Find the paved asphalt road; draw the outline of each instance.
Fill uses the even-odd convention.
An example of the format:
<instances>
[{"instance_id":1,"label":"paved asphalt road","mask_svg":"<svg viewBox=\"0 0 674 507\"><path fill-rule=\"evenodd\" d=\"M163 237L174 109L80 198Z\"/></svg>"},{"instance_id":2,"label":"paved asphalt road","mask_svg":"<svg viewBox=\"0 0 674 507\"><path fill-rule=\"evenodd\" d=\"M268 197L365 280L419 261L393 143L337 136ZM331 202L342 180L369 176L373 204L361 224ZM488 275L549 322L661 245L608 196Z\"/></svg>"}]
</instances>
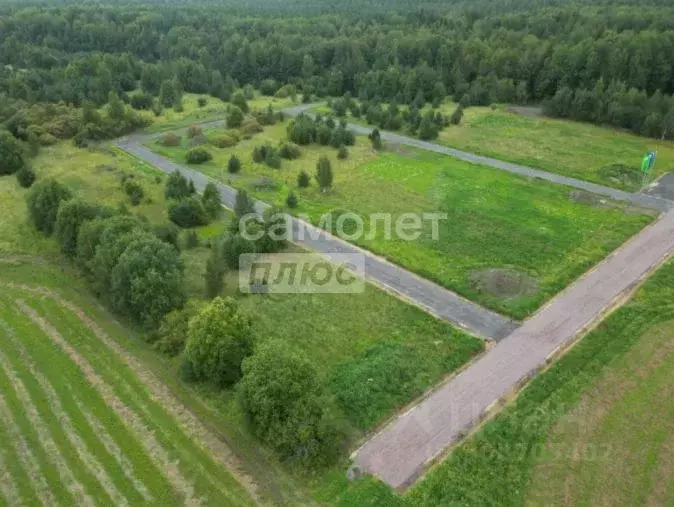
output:
<instances>
[{"instance_id":1,"label":"paved asphalt road","mask_svg":"<svg viewBox=\"0 0 674 507\"><path fill-rule=\"evenodd\" d=\"M413 408L398 418L367 442L355 453L354 462L362 471L373 474L395 488L403 489L415 481L423 472L426 466L474 426L496 402L507 396L545 365L549 357L569 343L603 315L674 251L674 210L662 216L660 220L642 231L578 281L555 298L534 316L465 370L435 391Z\"/></svg>"},{"instance_id":2,"label":"paved asphalt road","mask_svg":"<svg viewBox=\"0 0 674 507\"><path fill-rule=\"evenodd\" d=\"M381 135L382 139L389 142L423 149L451 156L469 162L489 166L526 177L536 178L624 201L628 201L636 206L653 209L663 212L667 212L674 207L674 202L668 200L657 194L649 195L638 193L631 193L616 189L524 166L470 153L390 132L382 131ZM294 116L322 103L300 105L285 109L284 113ZM372 128L350 123L349 128L357 133L366 135L371 132Z\"/></svg>"},{"instance_id":3,"label":"paved asphalt road","mask_svg":"<svg viewBox=\"0 0 674 507\"><path fill-rule=\"evenodd\" d=\"M423 279L371 253L339 239L300 220L292 219L292 225L294 241L329 258L331 253L359 253L365 255L365 274L368 279L388 290L473 334L489 340L501 340L517 327L517 323L509 319L469 301L433 283ZM202 190L211 179L199 172L171 161L140 145L143 135L117 140L116 145L127 152L167 173L177 170L193 180L197 189ZM224 206L233 208L237 190L214 181L219 188ZM267 205L257 202L257 211L262 212Z\"/></svg>"}]
</instances>

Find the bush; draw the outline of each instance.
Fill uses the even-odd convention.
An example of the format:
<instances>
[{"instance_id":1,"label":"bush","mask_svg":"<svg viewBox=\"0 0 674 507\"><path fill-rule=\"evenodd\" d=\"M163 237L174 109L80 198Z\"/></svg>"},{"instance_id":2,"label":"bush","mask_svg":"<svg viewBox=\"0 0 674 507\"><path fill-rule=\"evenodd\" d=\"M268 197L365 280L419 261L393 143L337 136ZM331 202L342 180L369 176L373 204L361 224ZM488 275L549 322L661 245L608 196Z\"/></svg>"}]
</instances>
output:
<instances>
[{"instance_id":1,"label":"bush","mask_svg":"<svg viewBox=\"0 0 674 507\"><path fill-rule=\"evenodd\" d=\"M75 256L77 252L77 242L80 229L85 222L97 218L106 214L105 210L100 206L77 199L64 202L60 205L57 216L54 228L54 234L57 241L62 252L71 258ZM107 212L108 216L112 215L112 212Z\"/></svg>"},{"instance_id":2,"label":"bush","mask_svg":"<svg viewBox=\"0 0 674 507\"><path fill-rule=\"evenodd\" d=\"M132 180L128 180L124 182L124 190L126 194L130 197L131 204L135 206L140 204L144 196L144 191L142 186L136 182Z\"/></svg>"},{"instance_id":3,"label":"bush","mask_svg":"<svg viewBox=\"0 0 674 507\"><path fill-rule=\"evenodd\" d=\"M197 247L201 244L199 238L195 229L191 229L187 231L185 238L185 245L186 249L192 249Z\"/></svg>"},{"instance_id":4,"label":"bush","mask_svg":"<svg viewBox=\"0 0 674 507\"><path fill-rule=\"evenodd\" d=\"M290 208L295 209L298 205L298 200L295 194L291 191L286 199L286 205Z\"/></svg>"},{"instance_id":5,"label":"bush","mask_svg":"<svg viewBox=\"0 0 674 507\"><path fill-rule=\"evenodd\" d=\"M211 253L206 263L206 267L204 275L205 283L205 294L208 299L212 299L220 295L224 286L224 277L226 270L226 268L219 242L215 242L211 247Z\"/></svg>"},{"instance_id":6,"label":"bush","mask_svg":"<svg viewBox=\"0 0 674 507\"><path fill-rule=\"evenodd\" d=\"M206 162L212 160L212 156L210 152L203 148L197 147L191 149L186 156L186 160L188 164L201 164Z\"/></svg>"},{"instance_id":7,"label":"bush","mask_svg":"<svg viewBox=\"0 0 674 507\"><path fill-rule=\"evenodd\" d=\"M2 130L0 133L0 175L13 174L21 169L25 164L23 148L20 143L10 132Z\"/></svg>"},{"instance_id":8,"label":"bush","mask_svg":"<svg viewBox=\"0 0 674 507\"><path fill-rule=\"evenodd\" d=\"M327 157L323 156L317 161L317 170L316 179L320 187L323 192L327 191L332 185L333 180L333 176L332 169L330 161Z\"/></svg>"},{"instance_id":9,"label":"bush","mask_svg":"<svg viewBox=\"0 0 674 507\"><path fill-rule=\"evenodd\" d=\"M266 153L265 147L254 147L252 154L252 158L255 163L261 163L264 161Z\"/></svg>"},{"instance_id":10,"label":"bush","mask_svg":"<svg viewBox=\"0 0 674 507\"><path fill-rule=\"evenodd\" d=\"M178 200L190 196L192 192L188 180L177 170L170 174L167 180L165 190L165 198L168 200Z\"/></svg>"},{"instance_id":11,"label":"bush","mask_svg":"<svg viewBox=\"0 0 674 507\"><path fill-rule=\"evenodd\" d=\"M240 380L243 360L252 354L253 346L253 335L251 322L249 318L241 312L236 301L230 298L223 299L218 297L211 302L196 316L190 321L187 341L185 349L185 356L190 362L197 379L209 381L220 387L230 386Z\"/></svg>"},{"instance_id":12,"label":"bush","mask_svg":"<svg viewBox=\"0 0 674 507\"><path fill-rule=\"evenodd\" d=\"M188 144L190 148L194 148L196 147L205 145L209 143L209 141L207 137L202 134L199 134L189 139Z\"/></svg>"},{"instance_id":13,"label":"bush","mask_svg":"<svg viewBox=\"0 0 674 507\"><path fill-rule=\"evenodd\" d=\"M32 188L27 198L28 211L31 222L37 230L47 235L51 235L53 233L57 218L58 211L62 202L72 199L72 192L66 187L53 179L48 179L39 183Z\"/></svg>"},{"instance_id":14,"label":"bush","mask_svg":"<svg viewBox=\"0 0 674 507\"><path fill-rule=\"evenodd\" d=\"M215 183L209 182L206 186L202 195L202 204L207 214L212 218L218 217L222 210L221 198L219 190Z\"/></svg>"},{"instance_id":15,"label":"bush","mask_svg":"<svg viewBox=\"0 0 674 507\"><path fill-rule=\"evenodd\" d=\"M297 180L297 184L299 188L305 188L309 187L310 183L310 177L309 175L306 171L302 170L298 175Z\"/></svg>"},{"instance_id":16,"label":"bush","mask_svg":"<svg viewBox=\"0 0 674 507\"><path fill-rule=\"evenodd\" d=\"M177 202L172 202L169 206L169 217L171 221L180 227L185 228L191 228L208 224L208 216L200 200L196 197L189 197Z\"/></svg>"},{"instance_id":17,"label":"bush","mask_svg":"<svg viewBox=\"0 0 674 507\"><path fill-rule=\"evenodd\" d=\"M247 99L242 92L235 92L232 96L230 101L233 105L241 110L244 114L249 112L249 107L247 103Z\"/></svg>"},{"instance_id":18,"label":"bush","mask_svg":"<svg viewBox=\"0 0 674 507\"><path fill-rule=\"evenodd\" d=\"M232 270L238 270L239 266L240 256L243 254L255 253L255 247L254 243L238 234L233 234L224 239L221 246L222 250L222 256L226 267Z\"/></svg>"},{"instance_id":19,"label":"bush","mask_svg":"<svg viewBox=\"0 0 674 507\"><path fill-rule=\"evenodd\" d=\"M181 145L181 136L178 135L172 132L169 132L162 137L161 144L168 147L173 147Z\"/></svg>"},{"instance_id":20,"label":"bush","mask_svg":"<svg viewBox=\"0 0 674 507\"><path fill-rule=\"evenodd\" d=\"M455 125L459 125L462 119L463 115L464 107L461 105L459 105L452 114L450 118L450 124Z\"/></svg>"},{"instance_id":21,"label":"bush","mask_svg":"<svg viewBox=\"0 0 674 507\"><path fill-rule=\"evenodd\" d=\"M236 155L232 155L228 161L228 163L227 168L229 173L235 174L239 172L241 168L241 163L239 159Z\"/></svg>"},{"instance_id":22,"label":"bush","mask_svg":"<svg viewBox=\"0 0 674 507\"><path fill-rule=\"evenodd\" d=\"M167 223L158 225L153 228L153 232L157 238L166 243L174 247L178 251L180 251L179 232L179 228L174 224L169 222Z\"/></svg>"},{"instance_id":23,"label":"bush","mask_svg":"<svg viewBox=\"0 0 674 507\"><path fill-rule=\"evenodd\" d=\"M343 145L341 146L340 146L338 150L337 157L338 159L343 160L348 158L348 152L347 148Z\"/></svg>"},{"instance_id":24,"label":"bush","mask_svg":"<svg viewBox=\"0 0 674 507\"><path fill-rule=\"evenodd\" d=\"M163 317L159 328L156 334L154 348L161 353L171 357L179 356L183 352L187 338L189 320L198 312L198 307L194 304L188 304L182 309L173 310Z\"/></svg>"},{"instance_id":25,"label":"bush","mask_svg":"<svg viewBox=\"0 0 674 507\"><path fill-rule=\"evenodd\" d=\"M230 128L236 128L240 127L243 123L245 115L241 108L240 108L235 105L229 107L226 119L227 127Z\"/></svg>"},{"instance_id":26,"label":"bush","mask_svg":"<svg viewBox=\"0 0 674 507\"><path fill-rule=\"evenodd\" d=\"M280 156L285 159L291 160L299 158L301 155L301 150L299 146L294 143L290 142L285 142L281 144L279 151Z\"/></svg>"},{"instance_id":27,"label":"bush","mask_svg":"<svg viewBox=\"0 0 674 507\"><path fill-rule=\"evenodd\" d=\"M224 134L225 135L219 136L211 141L211 144L221 149L235 146L239 141L230 135Z\"/></svg>"},{"instance_id":28,"label":"bush","mask_svg":"<svg viewBox=\"0 0 674 507\"><path fill-rule=\"evenodd\" d=\"M265 163L268 167L276 169L280 169L282 166L282 158L276 150L274 150L269 152L265 158Z\"/></svg>"},{"instance_id":29,"label":"bush","mask_svg":"<svg viewBox=\"0 0 674 507\"><path fill-rule=\"evenodd\" d=\"M241 126L240 130L242 135L246 138L250 138L254 135L263 131L264 129L257 120L252 118L245 121Z\"/></svg>"},{"instance_id":30,"label":"bush","mask_svg":"<svg viewBox=\"0 0 674 507\"><path fill-rule=\"evenodd\" d=\"M306 357L290 349L283 341L268 341L260 345L254 355L243 362L243 376L239 384L238 397L242 409L255 435L274 448L283 458L297 461L308 467L328 464L337 456L342 435L329 408L330 404L320 383L318 373Z\"/></svg>"},{"instance_id":31,"label":"bush","mask_svg":"<svg viewBox=\"0 0 674 507\"><path fill-rule=\"evenodd\" d=\"M197 125L189 125L187 129L187 136L189 140L198 136L202 136L203 132L201 127Z\"/></svg>"},{"instance_id":32,"label":"bush","mask_svg":"<svg viewBox=\"0 0 674 507\"><path fill-rule=\"evenodd\" d=\"M208 101L206 97L200 97L197 99L197 103L199 107L204 107L207 105Z\"/></svg>"},{"instance_id":33,"label":"bush","mask_svg":"<svg viewBox=\"0 0 674 507\"><path fill-rule=\"evenodd\" d=\"M111 273L111 282L110 295L114 308L148 329L155 327L165 315L175 309L180 308L185 304L184 280L183 265L179 254L175 249L149 234L144 234L131 241L120 257Z\"/></svg>"},{"instance_id":34,"label":"bush","mask_svg":"<svg viewBox=\"0 0 674 507\"><path fill-rule=\"evenodd\" d=\"M36 180L36 175L33 169L28 165L26 164L22 167L16 172L16 176L19 184L22 188L30 188Z\"/></svg>"},{"instance_id":35,"label":"bush","mask_svg":"<svg viewBox=\"0 0 674 507\"><path fill-rule=\"evenodd\" d=\"M270 96L274 95L279 88L277 82L273 79L264 79L260 84L260 90L261 94L265 95Z\"/></svg>"},{"instance_id":36,"label":"bush","mask_svg":"<svg viewBox=\"0 0 674 507\"><path fill-rule=\"evenodd\" d=\"M131 96L130 100L130 104L133 109L140 110L151 110L154 104L154 98L151 94L147 93L140 93Z\"/></svg>"}]
</instances>

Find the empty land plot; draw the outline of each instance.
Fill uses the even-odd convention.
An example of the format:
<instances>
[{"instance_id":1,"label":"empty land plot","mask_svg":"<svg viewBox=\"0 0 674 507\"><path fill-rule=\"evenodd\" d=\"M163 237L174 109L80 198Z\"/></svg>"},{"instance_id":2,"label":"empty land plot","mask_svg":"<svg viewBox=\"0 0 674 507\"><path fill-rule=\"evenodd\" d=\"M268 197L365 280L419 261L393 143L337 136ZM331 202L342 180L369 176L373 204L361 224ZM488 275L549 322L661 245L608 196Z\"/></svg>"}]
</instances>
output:
<instances>
[{"instance_id":1,"label":"empty land plot","mask_svg":"<svg viewBox=\"0 0 674 507\"><path fill-rule=\"evenodd\" d=\"M641 176L638 172L643 157L649 150L658 150L658 156L654 171L654 177L674 169L674 143L646 138L608 128L572 121L540 117L532 117L509 112L503 105L495 109L484 107L467 108L461 125L448 127L441 132L436 142L462 150L528 166L559 174L629 191L637 191L641 184ZM622 176L619 165L633 170L628 177ZM444 110L450 114L455 105L445 105Z\"/></svg>"},{"instance_id":2,"label":"empty land plot","mask_svg":"<svg viewBox=\"0 0 674 507\"><path fill-rule=\"evenodd\" d=\"M671 424L672 325L674 310L670 302L674 285L674 261L669 261L644 284L630 301L616 311L549 368L535 377L512 403L451 452L444 461L428 471L424 478L404 495L398 495L386 485L370 477L352 483L340 498L341 505L354 507L372 499L370 505L393 506L463 505L470 506L495 505L670 505L672 500Z\"/></svg>"},{"instance_id":3,"label":"empty land plot","mask_svg":"<svg viewBox=\"0 0 674 507\"><path fill-rule=\"evenodd\" d=\"M230 149L209 148L214 156L212 161L194 168L237 188L245 188L269 203L282 204L291 189L299 198L299 206L293 212L307 215L312 222L319 223L322 214L331 213L334 220L346 210L361 215L365 222L365 231L376 230L376 235L357 238L356 243L386 257L396 263L489 308L516 318L524 318L649 222L652 217L603 199L583 198L565 187L516 176L491 168L469 164L450 157L408 148L391 148L396 151L377 153L372 150L367 139L359 137L347 160L337 161L334 149L312 145L304 148L300 159L284 162L280 170L252 162L251 153L255 146L266 143L277 144L284 136L284 125L276 125ZM448 217L440 222L439 234L435 240L428 221L420 238L410 242L394 234L387 240L380 224L368 224L370 214L389 213L394 225L399 216L408 213L444 213ZM332 191L324 194L314 183L307 189L296 188L296 177L302 169L313 175L317 158L322 155L331 157L335 177ZM184 139L183 146L166 148L155 141L147 141L149 147L182 164L188 147ZM233 175L226 172L227 161L234 153L242 162L241 172Z\"/></svg>"},{"instance_id":4,"label":"empty land plot","mask_svg":"<svg viewBox=\"0 0 674 507\"><path fill-rule=\"evenodd\" d=\"M4 478L1 492L7 503L83 505L131 505L141 503L163 505L251 505L254 501L221 461L225 458L199 440L197 429L174 403L161 384L149 385L142 380L134 359L109 344L114 343L81 309L58 297L47 296L38 291L3 284L0 308L0 414L3 436L0 448L0 472Z\"/></svg>"}]
</instances>

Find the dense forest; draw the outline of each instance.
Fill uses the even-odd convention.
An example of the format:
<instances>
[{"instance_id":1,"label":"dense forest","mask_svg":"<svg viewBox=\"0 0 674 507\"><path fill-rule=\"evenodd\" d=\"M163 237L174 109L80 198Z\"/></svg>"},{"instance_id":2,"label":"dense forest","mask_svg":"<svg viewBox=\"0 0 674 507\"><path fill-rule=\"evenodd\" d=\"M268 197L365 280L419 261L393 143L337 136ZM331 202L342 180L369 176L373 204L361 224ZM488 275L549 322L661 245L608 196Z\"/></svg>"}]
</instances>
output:
<instances>
[{"instance_id":1,"label":"dense forest","mask_svg":"<svg viewBox=\"0 0 674 507\"><path fill-rule=\"evenodd\" d=\"M477 1L469 2L347 0L339 3L305 0L237 3L226 1L88 3L89 2L0 2L0 118L14 135L25 140L31 125L36 136L108 138L137 128L143 123L115 105L119 121L94 129L95 109L117 98L130 103L129 92L141 88L145 96L136 99L136 107L152 108L154 97L170 107L171 98L182 91L213 95L228 101L236 88L250 85L272 94L288 84L308 101L320 97L345 95L368 101L409 104L415 101L437 102L449 96L466 106L498 103L543 104L546 114L614 126L652 137L674 137L674 6L658 1L609 2L561 2L546 0Z\"/></svg>"}]
</instances>

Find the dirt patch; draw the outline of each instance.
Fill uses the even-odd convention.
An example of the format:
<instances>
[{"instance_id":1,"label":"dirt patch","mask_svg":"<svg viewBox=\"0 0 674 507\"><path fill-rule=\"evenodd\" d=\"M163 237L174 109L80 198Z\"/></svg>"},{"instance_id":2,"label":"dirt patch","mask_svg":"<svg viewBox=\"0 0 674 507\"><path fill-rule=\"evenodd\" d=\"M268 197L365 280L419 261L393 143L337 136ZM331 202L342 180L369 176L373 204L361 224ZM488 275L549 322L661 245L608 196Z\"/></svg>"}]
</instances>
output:
<instances>
[{"instance_id":1,"label":"dirt patch","mask_svg":"<svg viewBox=\"0 0 674 507\"><path fill-rule=\"evenodd\" d=\"M510 106L505 109L506 112L529 118L539 118L544 116L542 107L530 106Z\"/></svg>"},{"instance_id":2,"label":"dirt patch","mask_svg":"<svg viewBox=\"0 0 674 507\"><path fill-rule=\"evenodd\" d=\"M536 278L515 270L495 268L492 268L474 272L469 275L470 282L476 288L481 291L502 299L509 299L535 293L538 289L538 281Z\"/></svg>"},{"instance_id":3,"label":"dirt patch","mask_svg":"<svg viewBox=\"0 0 674 507\"><path fill-rule=\"evenodd\" d=\"M412 150L406 146L401 144L395 143L387 142L385 146L386 151L392 152L400 155L412 158L418 158L420 154L416 151Z\"/></svg>"},{"instance_id":4,"label":"dirt patch","mask_svg":"<svg viewBox=\"0 0 674 507\"><path fill-rule=\"evenodd\" d=\"M570 192L569 197L570 200L577 203L600 208L610 207L612 206L612 202L603 197L593 193L580 190L574 190Z\"/></svg>"}]
</instances>

